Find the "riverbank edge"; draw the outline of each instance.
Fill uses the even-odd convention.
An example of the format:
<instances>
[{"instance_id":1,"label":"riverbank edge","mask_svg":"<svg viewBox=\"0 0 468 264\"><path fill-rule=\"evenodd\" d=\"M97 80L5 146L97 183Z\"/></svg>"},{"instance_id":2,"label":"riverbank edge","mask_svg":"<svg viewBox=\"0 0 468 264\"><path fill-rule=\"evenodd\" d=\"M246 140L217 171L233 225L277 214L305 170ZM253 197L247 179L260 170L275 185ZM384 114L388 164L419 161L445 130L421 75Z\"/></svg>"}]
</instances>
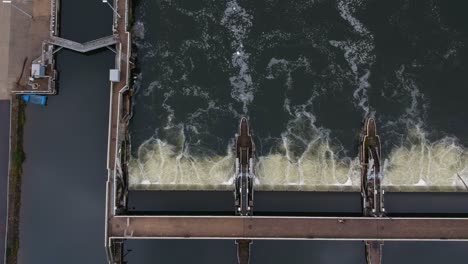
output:
<instances>
[{"instance_id":1,"label":"riverbank edge","mask_svg":"<svg viewBox=\"0 0 468 264\"><path fill-rule=\"evenodd\" d=\"M7 219L6 236L6 241L5 264L16 264L19 248L19 229L20 219L21 197L22 171L22 166L25 159L25 154L23 148L23 135L26 118L25 110L27 105L20 99L20 96L12 96L11 102L10 123L11 121L10 134L10 165L8 177L8 184L7 211L8 215Z\"/></svg>"}]
</instances>

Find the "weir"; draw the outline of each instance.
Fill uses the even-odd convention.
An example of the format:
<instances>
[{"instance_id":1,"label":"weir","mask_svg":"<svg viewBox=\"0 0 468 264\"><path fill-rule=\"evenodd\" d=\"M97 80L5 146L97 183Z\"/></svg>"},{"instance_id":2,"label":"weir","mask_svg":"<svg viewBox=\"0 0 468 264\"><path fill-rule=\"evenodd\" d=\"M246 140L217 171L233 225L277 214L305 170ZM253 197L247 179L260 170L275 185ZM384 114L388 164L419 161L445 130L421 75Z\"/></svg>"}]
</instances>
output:
<instances>
[{"instance_id":1,"label":"weir","mask_svg":"<svg viewBox=\"0 0 468 264\"><path fill-rule=\"evenodd\" d=\"M383 200L384 188L395 186L382 181L383 167L380 146L380 139L377 134L375 121L367 120L361 137L360 154L351 183L345 182L346 191L361 191L363 213L363 217L312 217L254 216L254 190L269 188L256 183L258 179L258 164L255 160L255 146L250 134L247 117L241 119L232 158L225 160L232 169L227 177L233 180L210 185L221 189L232 190L235 216L222 216L204 215L200 216L176 215L128 215L128 189L153 189L138 182L132 186L132 175L128 175L130 156L129 146L128 123L132 115L131 105L130 68L131 49L128 27L130 0L115 1L116 13L114 26L119 39L117 46L116 64L124 76L119 83L111 83L108 158L108 176L106 191L105 246L109 264L125 263L124 241L128 239L227 239L236 241L239 263L249 263L251 243L255 240L355 240L365 242L367 263L372 264L381 263L382 255L383 241L468 241L468 218L447 217L443 218L423 217L416 218L406 217L386 217ZM205 189L201 185L175 184L160 185L160 189ZM333 184L328 184L327 188L320 190L333 190Z\"/></svg>"},{"instance_id":2,"label":"weir","mask_svg":"<svg viewBox=\"0 0 468 264\"><path fill-rule=\"evenodd\" d=\"M126 197L117 194L115 187L119 188L117 182L118 173L109 174L107 202L106 244L108 249L109 259L114 261L122 259L123 250L117 244L126 239L230 239L236 241L239 263L249 263L250 255L250 246L253 240L263 239L278 240L357 240L364 241L366 249L365 253L368 264L380 264L382 259L383 240L400 241L468 241L468 218L436 218L386 217L383 200L384 191L381 185L380 163L380 139L377 134L376 125L373 119L366 119L361 139L360 152L363 206L363 217L307 217L253 216L253 198L254 184L249 184L255 177L253 153L254 147L246 118L242 118L239 127L239 132L236 136L236 147L234 203L236 216L214 216L210 215L198 216L154 216L150 215L136 216L125 215Z\"/></svg>"}]
</instances>

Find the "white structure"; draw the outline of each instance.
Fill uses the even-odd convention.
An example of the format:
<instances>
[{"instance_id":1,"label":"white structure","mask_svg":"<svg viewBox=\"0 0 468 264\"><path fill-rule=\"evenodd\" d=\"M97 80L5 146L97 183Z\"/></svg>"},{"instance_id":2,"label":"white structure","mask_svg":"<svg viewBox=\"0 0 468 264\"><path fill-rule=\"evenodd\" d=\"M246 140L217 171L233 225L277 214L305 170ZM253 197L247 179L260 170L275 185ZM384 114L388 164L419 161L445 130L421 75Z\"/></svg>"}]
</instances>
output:
<instances>
[{"instance_id":1,"label":"white structure","mask_svg":"<svg viewBox=\"0 0 468 264\"><path fill-rule=\"evenodd\" d=\"M120 82L120 71L117 69L111 69L110 72L109 76L109 80L112 82Z\"/></svg>"},{"instance_id":2,"label":"white structure","mask_svg":"<svg viewBox=\"0 0 468 264\"><path fill-rule=\"evenodd\" d=\"M40 78L45 76L45 66L42 65L37 63L33 63L31 67L31 76L34 78Z\"/></svg>"}]
</instances>

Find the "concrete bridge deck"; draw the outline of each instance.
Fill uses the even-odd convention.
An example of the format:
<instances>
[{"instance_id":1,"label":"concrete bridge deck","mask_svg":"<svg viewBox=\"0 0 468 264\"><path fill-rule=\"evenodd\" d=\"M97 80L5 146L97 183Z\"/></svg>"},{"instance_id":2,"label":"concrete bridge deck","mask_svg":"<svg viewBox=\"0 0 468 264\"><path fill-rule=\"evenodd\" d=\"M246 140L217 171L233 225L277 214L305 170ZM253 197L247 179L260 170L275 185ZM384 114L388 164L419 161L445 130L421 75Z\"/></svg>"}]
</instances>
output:
<instances>
[{"instance_id":1,"label":"concrete bridge deck","mask_svg":"<svg viewBox=\"0 0 468 264\"><path fill-rule=\"evenodd\" d=\"M307 240L311 239L318 240L409 240L445 240L468 241L468 218L402 218L334 217L265 217L257 216L249 217L227 216L115 216L109 220L109 238L114 239L141 239L148 238L159 239L166 238L231 239L274 239Z\"/></svg>"}]
</instances>

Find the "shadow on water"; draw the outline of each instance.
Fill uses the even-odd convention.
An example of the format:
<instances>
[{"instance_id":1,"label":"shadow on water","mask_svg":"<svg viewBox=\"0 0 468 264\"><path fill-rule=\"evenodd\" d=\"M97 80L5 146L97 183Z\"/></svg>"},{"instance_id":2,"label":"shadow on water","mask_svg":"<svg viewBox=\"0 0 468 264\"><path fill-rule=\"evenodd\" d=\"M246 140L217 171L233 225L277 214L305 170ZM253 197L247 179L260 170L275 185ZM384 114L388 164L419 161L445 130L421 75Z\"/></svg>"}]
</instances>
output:
<instances>
[{"instance_id":1,"label":"shadow on water","mask_svg":"<svg viewBox=\"0 0 468 264\"><path fill-rule=\"evenodd\" d=\"M360 198L359 193L303 192L261 192L255 192L255 212L262 214L272 212L282 213L289 212L302 212L331 213L335 212L350 213L356 213L360 211ZM129 197L130 209L140 211L171 211L214 212L234 212L233 204L234 200L233 193L229 191L220 192L198 191L131 191Z\"/></svg>"},{"instance_id":2,"label":"shadow on water","mask_svg":"<svg viewBox=\"0 0 468 264\"><path fill-rule=\"evenodd\" d=\"M347 264L364 264L364 246L359 242L303 241L255 241L252 246L251 259L251 263L325 263L329 264L344 263L340 261L345 258ZM154 263L155 258L162 263L192 263L196 264L209 263L237 263L235 242L231 240L216 241L198 240L154 240L152 241L130 241L126 244L128 249L132 250L127 257L128 263ZM173 249L183 249L174 254Z\"/></svg>"},{"instance_id":3,"label":"shadow on water","mask_svg":"<svg viewBox=\"0 0 468 264\"><path fill-rule=\"evenodd\" d=\"M466 206L468 202L468 193L386 193L385 202L386 209L389 214L433 214L468 214L468 207Z\"/></svg>"},{"instance_id":4,"label":"shadow on water","mask_svg":"<svg viewBox=\"0 0 468 264\"><path fill-rule=\"evenodd\" d=\"M356 192L275 192L256 191L255 196L255 207L254 211L256 215L329 215L356 216L361 214L361 195ZM163 214L167 213L176 214L188 214L201 215L205 213L220 215L230 215L234 212L233 203L233 193L228 191L131 191L129 198L129 211L143 211L153 214ZM455 214L459 215L468 214L467 204L468 200L468 193L387 193L385 197L385 204L387 212L392 216L399 216L412 214L417 215L440 215Z\"/></svg>"}]
</instances>

